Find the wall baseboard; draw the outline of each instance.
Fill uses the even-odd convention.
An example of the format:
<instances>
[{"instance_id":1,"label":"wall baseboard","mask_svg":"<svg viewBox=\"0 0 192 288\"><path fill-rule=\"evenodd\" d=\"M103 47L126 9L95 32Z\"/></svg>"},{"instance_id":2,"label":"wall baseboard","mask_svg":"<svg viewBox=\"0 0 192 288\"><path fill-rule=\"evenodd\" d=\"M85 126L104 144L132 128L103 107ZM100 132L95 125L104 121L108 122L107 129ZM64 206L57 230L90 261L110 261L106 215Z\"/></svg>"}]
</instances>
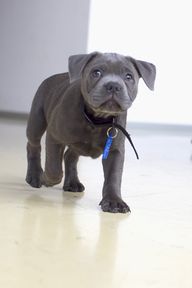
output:
<instances>
[{"instance_id":1,"label":"wall baseboard","mask_svg":"<svg viewBox=\"0 0 192 288\"><path fill-rule=\"evenodd\" d=\"M7 120L12 120L16 121L14 120L23 121L27 121L28 117L29 114L27 113L23 113L8 111L0 111L0 119Z\"/></svg>"},{"instance_id":2,"label":"wall baseboard","mask_svg":"<svg viewBox=\"0 0 192 288\"><path fill-rule=\"evenodd\" d=\"M127 126L128 131L134 134L138 132L140 134L142 134L142 131L147 131L154 134L162 134L160 133L166 134L170 134L170 135L174 134L178 134L187 136L192 137L192 125L173 124L165 123L158 123L138 122L134 122L128 121ZM22 113L6 111L0 111L0 120L9 121L27 122L27 121L29 114L27 113Z\"/></svg>"}]
</instances>

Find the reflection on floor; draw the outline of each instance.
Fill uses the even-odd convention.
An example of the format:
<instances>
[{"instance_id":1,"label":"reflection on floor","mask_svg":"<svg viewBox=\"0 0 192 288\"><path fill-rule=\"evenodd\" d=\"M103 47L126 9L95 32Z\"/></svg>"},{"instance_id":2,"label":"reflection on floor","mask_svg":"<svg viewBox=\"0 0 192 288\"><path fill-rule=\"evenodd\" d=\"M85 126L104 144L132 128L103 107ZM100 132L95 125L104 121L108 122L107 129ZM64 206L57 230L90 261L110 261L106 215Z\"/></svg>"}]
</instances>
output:
<instances>
[{"instance_id":1,"label":"reflection on floor","mask_svg":"<svg viewBox=\"0 0 192 288\"><path fill-rule=\"evenodd\" d=\"M124 198L132 209L131 215L115 215L101 212L98 204L101 198L101 190L103 178L101 160L92 160L88 158L81 158L79 165L79 175L86 188L86 192L81 194L69 193L63 193L60 185L50 188L33 189L24 182L26 170L25 139L25 126L23 122L4 121L0 119L0 126L1 143L0 148L0 278L0 287L7 288L53 288L93 287L102 288L143 288L147 287L162 288L192 288L192 163L190 158L192 153L191 136L189 129L163 130L152 128L147 129L130 126L131 134L141 159L137 161L128 143L126 143L126 157L122 189Z\"/></svg>"}]
</instances>

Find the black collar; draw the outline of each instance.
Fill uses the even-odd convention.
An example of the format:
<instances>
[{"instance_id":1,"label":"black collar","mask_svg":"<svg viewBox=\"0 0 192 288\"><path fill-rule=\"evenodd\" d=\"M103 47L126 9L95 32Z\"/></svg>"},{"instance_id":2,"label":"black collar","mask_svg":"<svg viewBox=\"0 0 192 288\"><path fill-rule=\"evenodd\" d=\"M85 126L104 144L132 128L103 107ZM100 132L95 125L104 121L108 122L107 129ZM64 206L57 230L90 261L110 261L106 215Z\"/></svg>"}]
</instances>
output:
<instances>
[{"instance_id":1,"label":"black collar","mask_svg":"<svg viewBox=\"0 0 192 288\"><path fill-rule=\"evenodd\" d=\"M117 128L125 135L133 149L135 153L137 159L139 159L138 153L137 152L132 141L131 137L124 127L117 123L117 117L113 116L110 116L106 118L102 118L93 116L93 114L89 113L86 108L85 106L83 111L85 119L89 122L93 129L96 126L100 126L111 125L111 127Z\"/></svg>"},{"instance_id":2,"label":"black collar","mask_svg":"<svg viewBox=\"0 0 192 288\"><path fill-rule=\"evenodd\" d=\"M114 116L109 116L105 118L103 117L95 117L92 113L88 111L88 108L87 110L85 106L83 111L84 115L84 116L89 123L90 123L93 128L95 128L95 126L102 126L111 124L112 125L115 121L116 123L116 117Z\"/></svg>"}]
</instances>

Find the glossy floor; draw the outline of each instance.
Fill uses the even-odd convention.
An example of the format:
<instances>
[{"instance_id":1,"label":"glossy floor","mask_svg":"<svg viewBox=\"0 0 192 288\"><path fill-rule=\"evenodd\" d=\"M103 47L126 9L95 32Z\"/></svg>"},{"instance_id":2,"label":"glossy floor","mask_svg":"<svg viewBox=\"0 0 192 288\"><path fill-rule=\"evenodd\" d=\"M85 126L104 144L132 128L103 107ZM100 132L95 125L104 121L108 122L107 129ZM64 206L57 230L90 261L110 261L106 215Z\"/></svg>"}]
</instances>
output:
<instances>
[{"instance_id":1,"label":"glossy floor","mask_svg":"<svg viewBox=\"0 0 192 288\"><path fill-rule=\"evenodd\" d=\"M136 127L131 131L132 137L140 155L138 162L127 142L126 144L126 157L122 189L124 198L130 206L132 211L130 215L111 214L101 212L98 205L101 198L101 191L103 178L101 161L81 158L79 165L79 175L86 187L85 194L63 193L60 185L50 188L33 189L26 184L24 180L26 171L25 148L25 127L23 123L1 120L0 125L0 262L0 287L5 288L64 288L82 287L115 288L145 288L149 287L160 288L192 288L192 166L191 157L192 151L191 136L188 130L164 131L152 128L147 130Z\"/></svg>"}]
</instances>

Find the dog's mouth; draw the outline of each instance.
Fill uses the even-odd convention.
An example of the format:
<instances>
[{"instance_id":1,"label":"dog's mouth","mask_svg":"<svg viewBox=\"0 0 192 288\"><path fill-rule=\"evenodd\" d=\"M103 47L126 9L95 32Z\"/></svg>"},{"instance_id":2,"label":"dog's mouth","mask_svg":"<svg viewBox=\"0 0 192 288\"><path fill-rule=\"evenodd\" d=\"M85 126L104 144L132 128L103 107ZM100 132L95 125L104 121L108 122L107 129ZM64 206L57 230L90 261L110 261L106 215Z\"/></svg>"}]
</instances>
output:
<instances>
[{"instance_id":1,"label":"dog's mouth","mask_svg":"<svg viewBox=\"0 0 192 288\"><path fill-rule=\"evenodd\" d=\"M98 115L104 117L112 116L116 116L123 112L124 111L119 104L115 101L111 99L112 100L109 100L105 102L98 107L96 108L97 107L92 107L93 111Z\"/></svg>"},{"instance_id":2,"label":"dog's mouth","mask_svg":"<svg viewBox=\"0 0 192 288\"><path fill-rule=\"evenodd\" d=\"M109 112L117 112L115 113L122 111L121 107L120 106L116 101L112 100L109 100L107 101L100 106L100 109L103 110L107 110Z\"/></svg>"}]
</instances>

